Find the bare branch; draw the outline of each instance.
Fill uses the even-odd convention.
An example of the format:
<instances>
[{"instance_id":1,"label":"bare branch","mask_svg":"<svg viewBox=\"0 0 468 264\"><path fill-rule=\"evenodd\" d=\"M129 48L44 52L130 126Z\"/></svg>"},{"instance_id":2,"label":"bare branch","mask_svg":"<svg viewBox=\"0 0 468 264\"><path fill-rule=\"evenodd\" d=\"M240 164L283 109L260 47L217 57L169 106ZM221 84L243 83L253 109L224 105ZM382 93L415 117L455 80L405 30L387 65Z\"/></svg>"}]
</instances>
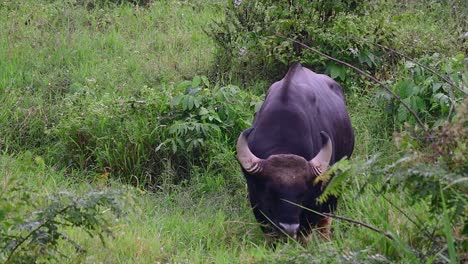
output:
<instances>
[{"instance_id":1,"label":"bare branch","mask_svg":"<svg viewBox=\"0 0 468 264\"><path fill-rule=\"evenodd\" d=\"M281 199L281 200L289 203L299 207L305 210L312 212L321 216L325 216L346 221L352 223L357 224L384 235L388 238L392 240L395 240L395 238L389 231L385 231L366 223L360 221L345 217L337 215L331 213L327 213L319 212L301 205L290 201L285 199Z\"/></svg>"},{"instance_id":2,"label":"bare branch","mask_svg":"<svg viewBox=\"0 0 468 264\"><path fill-rule=\"evenodd\" d=\"M379 233L383 235L392 240L395 240L394 236L388 231L382 230L369 224L356 220L349 218L337 215L330 213L323 213L323 215L337 219L343 220L348 222L356 224L362 226Z\"/></svg>"},{"instance_id":3,"label":"bare branch","mask_svg":"<svg viewBox=\"0 0 468 264\"><path fill-rule=\"evenodd\" d=\"M385 200L392 206L396 209L411 222L420 230L422 230L425 234L427 236L430 238L434 238L426 227L418 217L419 216L415 215L416 220L413 219L405 212L399 207L392 202L391 200L386 197L384 193L381 192L381 197ZM374 191L378 191L377 190L374 186ZM415 221L417 220L418 222Z\"/></svg>"}]
</instances>

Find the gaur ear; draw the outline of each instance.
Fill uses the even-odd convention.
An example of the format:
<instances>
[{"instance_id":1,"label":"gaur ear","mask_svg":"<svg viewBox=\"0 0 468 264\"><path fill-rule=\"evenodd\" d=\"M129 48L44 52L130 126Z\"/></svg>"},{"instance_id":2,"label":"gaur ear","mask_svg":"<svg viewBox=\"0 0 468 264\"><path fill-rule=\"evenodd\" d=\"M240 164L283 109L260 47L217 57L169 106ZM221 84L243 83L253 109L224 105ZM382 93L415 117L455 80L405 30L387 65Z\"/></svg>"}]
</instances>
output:
<instances>
[{"instance_id":1,"label":"gaur ear","mask_svg":"<svg viewBox=\"0 0 468 264\"><path fill-rule=\"evenodd\" d=\"M244 132L242 133L241 133L238 139L236 148L237 152L237 159L241 165L244 170L253 175L258 174L262 171L262 159L259 158L254 155L250 150L248 145L247 138L245 135L246 133ZM247 133L251 132L251 130L248 130Z\"/></svg>"},{"instance_id":2,"label":"gaur ear","mask_svg":"<svg viewBox=\"0 0 468 264\"><path fill-rule=\"evenodd\" d=\"M311 165L312 171L313 176L318 176L325 172L329 165L331 160L333 149L332 143L330 138L326 132L323 131L319 134L321 134L323 144L322 148L318 154L308 162Z\"/></svg>"}]
</instances>

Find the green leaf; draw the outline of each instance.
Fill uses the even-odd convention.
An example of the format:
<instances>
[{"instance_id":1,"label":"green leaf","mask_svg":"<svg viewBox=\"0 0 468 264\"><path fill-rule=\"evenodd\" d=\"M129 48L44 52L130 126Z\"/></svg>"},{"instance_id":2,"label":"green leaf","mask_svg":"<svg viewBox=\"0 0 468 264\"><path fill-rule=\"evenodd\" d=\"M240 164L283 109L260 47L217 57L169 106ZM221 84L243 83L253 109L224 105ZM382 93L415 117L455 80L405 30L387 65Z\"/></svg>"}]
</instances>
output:
<instances>
[{"instance_id":1,"label":"green leaf","mask_svg":"<svg viewBox=\"0 0 468 264\"><path fill-rule=\"evenodd\" d=\"M201 104L201 99L200 99L197 97L193 97L193 100L195 108L199 108Z\"/></svg>"},{"instance_id":2,"label":"green leaf","mask_svg":"<svg viewBox=\"0 0 468 264\"><path fill-rule=\"evenodd\" d=\"M175 106L179 105L179 104L183 97L182 95L177 95L179 96L175 96L173 99L171 104L173 105L171 106Z\"/></svg>"},{"instance_id":3,"label":"green leaf","mask_svg":"<svg viewBox=\"0 0 468 264\"><path fill-rule=\"evenodd\" d=\"M201 107L199 113L200 116L204 115L209 114L209 112L205 107Z\"/></svg>"},{"instance_id":4,"label":"green leaf","mask_svg":"<svg viewBox=\"0 0 468 264\"><path fill-rule=\"evenodd\" d=\"M445 107L450 105L450 98L446 95L442 93L438 93L433 95L434 101L437 102L438 106L441 107Z\"/></svg>"},{"instance_id":5,"label":"green leaf","mask_svg":"<svg viewBox=\"0 0 468 264\"><path fill-rule=\"evenodd\" d=\"M377 93L376 91L376 95L380 98L380 97L385 99L387 100L391 100L393 97L387 90L382 88L378 88Z\"/></svg>"},{"instance_id":6,"label":"green leaf","mask_svg":"<svg viewBox=\"0 0 468 264\"><path fill-rule=\"evenodd\" d=\"M182 149L185 145L183 141L179 138L176 139L176 140L180 147L181 145Z\"/></svg>"},{"instance_id":7,"label":"green leaf","mask_svg":"<svg viewBox=\"0 0 468 264\"><path fill-rule=\"evenodd\" d=\"M177 147L176 141L174 140L169 141L171 142L171 146L173 154L174 153L176 153L178 148Z\"/></svg>"},{"instance_id":8,"label":"green leaf","mask_svg":"<svg viewBox=\"0 0 468 264\"><path fill-rule=\"evenodd\" d=\"M200 76L195 76L192 81L191 86L194 87L199 87L201 83L201 79Z\"/></svg>"},{"instance_id":9,"label":"green leaf","mask_svg":"<svg viewBox=\"0 0 468 264\"><path fill-rule=\"evenodd\" d=\"M328 64L327 70L329 71L331 79L336 79L338 76L340 80L344 81L346 77L346 70L344 67L334 64L330 64L329 66Z\"/></svg>"},{"instance_id":10,"label":"green leaf","mask_svg":"<svg viewBox=\"0 0 468 264\"><path fill-rule=\"evenodd\" d=\"M366 63L369 67L371 67L376 64L375 62L375 58L376 58L374 54L368 51L363 51L359 53L358 58L359 61L362 65L362 63Z\"/></svg>"},{"instance_id":11,"label":"green leaf","mask_svg":"<svg viewBox=\"0 0 468 264\"><path fill-rule=\"evenodd\" d=\"M432 88L432 92L435 93L441 88L443 84L441 83L434 83Z\"/></svg>"},{"instance_id":12,"label":"green leaf","mask_svg":"<svg viewBox=\"0 0 468 264\"><path fill-rule=\"evenodd\" d=\"M404 106L400 105L398 108L397 113L397 118L399 122L403 122L408 120L408 111Z\"/></svg>"},{"instance_id":13,"label":"green leaf","mask_svg":"<svg viewBox=\"0 0 468 264\"><path fill-rule=\"evenodd\" d=\"M465 56L465 54L461 53L457 54L453 59L456 61L461 62L464 60Z\"/></svg>"},{"instance_id":14,"label":"green leaf","mask_svg":"<svg viewBox=\"0 0 468 264\"><path fill-rule=\"evenodd\" d=\"M194 144L193 145L194 141L190 141L190 142L187 148L187 152L188 150L189 152L193 150Z\"/></svg>"},{"instance_id":15,"label":"green leaf","mask_svg":"<svg viewBox=\"0 0 468 264\"><path fill-rule=\"evenodd\" d=\"M205 76L201 76L202 82L204 83L205 87L210 87L210 83L208 78Z\"/></svg>"},{"instance_id":16,"label":"green leaf","mask_svg":"<svg viewBox=\"0 0 468 264\"><path fill-rule=\"evenodd\" d=\"M176 90L179 91L184 91L186 89L191 86L192 82L186 80L184 81L183 81L177 85Z\"/></svg>"},{"instance_id":17,"label":"green leaf","mask_svg":"<svg viewBox=\"0 0 468 264\"><path fill-rule=\"evenodd\" d=\"M351 167L348 159L342 159L336 163L325 172L314 179L313 185L321 184L321 186L326 186L324 192L316 200L320 203L326 202L326 201L330 195L338 195L341 191L343 187L346 180L347 180Z\"/></svg>"},{"instance_id":18,"label":"green leaf","mask_svg":"<svg viewBox=\"0 0 468 264\"><path fill-rule=\"evenodd\" d=\"M185 112L188 108L188 105L189 97L184 97L182 101L182 108Z\"/></svg>"},{"instance_id":19,"label":"green leaf","mask_svg":"<svg viewBox=\"0 0 468 264\"><path fill-rule=\"evenodd\" d=\"M194 100L192 96L188 96L188 100L187 107L188 105L188 110L192 110L194 107Z\"/></svg>"},{"instance_id":20,"label":"green leaf","mask_svg":"<svg viewBox=\"0 0 468 264\"><path fill-rule=\"evenodd\" d=\"M410 105L412 109L418 111L416 112L420 112L424 110L425 110L426 107L423 99L418 96L414 96L410 98Z\"/></svg>"},{"instance_id":21,"label":"green leaf","mask_svg":"<svg viewBox=\"0 0 468 264\"><path fill-rule=\"evenodd\" d=\"M407 98L418 93L419 91L418 87L414 85L414 84L412 81L408 80L401 80L395 84L394 89L402 98Z\"/></svg>"}]
</instances>

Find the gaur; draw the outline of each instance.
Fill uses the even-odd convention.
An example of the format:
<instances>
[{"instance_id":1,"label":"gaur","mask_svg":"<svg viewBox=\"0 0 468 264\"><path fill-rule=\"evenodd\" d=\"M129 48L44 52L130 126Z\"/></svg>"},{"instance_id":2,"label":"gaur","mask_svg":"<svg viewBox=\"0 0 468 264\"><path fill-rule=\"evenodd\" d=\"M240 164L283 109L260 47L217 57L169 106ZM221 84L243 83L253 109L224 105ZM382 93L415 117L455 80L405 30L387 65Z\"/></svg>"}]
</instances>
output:
<instances>
[{"instance_id":1,"label":"gaur","mask_svg":"<svg viewBox=\"0 0 468 264\"><path fill-rule=\"evenodd\" d=\"M247 182L249 198L256 219L260 222L265 233L276 235L286 234L297 239L305 239L314 228L322 228L322 235L329 236L331 220L303 208L308 208L314 211L326 213L331 212L336 208L338 198L331 196L323 203L319 203L315 200L322 194L326 184L320 183L314 185L314 179L326 171L328 167L345 157L350 157L354 147L354 135L342 90L339 84L326 75L315 73L298 63L294 63L289 69L285 77L271 86L260 109L256 114L251 127L240 134L237 143L237 157Z\"/></svg>"}]
</instances>

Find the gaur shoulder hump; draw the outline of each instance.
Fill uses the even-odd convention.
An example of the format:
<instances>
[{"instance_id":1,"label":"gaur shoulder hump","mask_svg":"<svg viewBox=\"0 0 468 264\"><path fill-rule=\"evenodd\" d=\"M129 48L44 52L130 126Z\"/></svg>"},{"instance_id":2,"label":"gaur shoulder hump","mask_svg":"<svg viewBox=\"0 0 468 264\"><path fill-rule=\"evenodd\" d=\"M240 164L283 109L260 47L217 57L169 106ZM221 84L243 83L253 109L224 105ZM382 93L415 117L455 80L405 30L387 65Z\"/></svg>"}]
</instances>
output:
<instances>
[{"instance_id":1,"label":"gaur shoulder hump","mask_svg":"<svg viewBox=\"0 0 468 264\"><path fill-rule=\"evenodd\" d=\"M287 97L289 86L291 86L291 83L293 79L298 72L302 70L303 66L298 62L294 62L290 67L287 73L284 77L282 81L282 96L283 100L287 100Z\"/></svg>"},{"instance_id":2,"label":"gaur shoulder hump","mask_svg":"<svg viewBox=\"0 0 468 264\"><path fill-rule=\"evenodd\" d=\"M302 69L304 67L298 62L294 62L290 67L286 75L285 74L284 80L287 82L294 76L297 71Z\"/></svg>"}]
</instances>

